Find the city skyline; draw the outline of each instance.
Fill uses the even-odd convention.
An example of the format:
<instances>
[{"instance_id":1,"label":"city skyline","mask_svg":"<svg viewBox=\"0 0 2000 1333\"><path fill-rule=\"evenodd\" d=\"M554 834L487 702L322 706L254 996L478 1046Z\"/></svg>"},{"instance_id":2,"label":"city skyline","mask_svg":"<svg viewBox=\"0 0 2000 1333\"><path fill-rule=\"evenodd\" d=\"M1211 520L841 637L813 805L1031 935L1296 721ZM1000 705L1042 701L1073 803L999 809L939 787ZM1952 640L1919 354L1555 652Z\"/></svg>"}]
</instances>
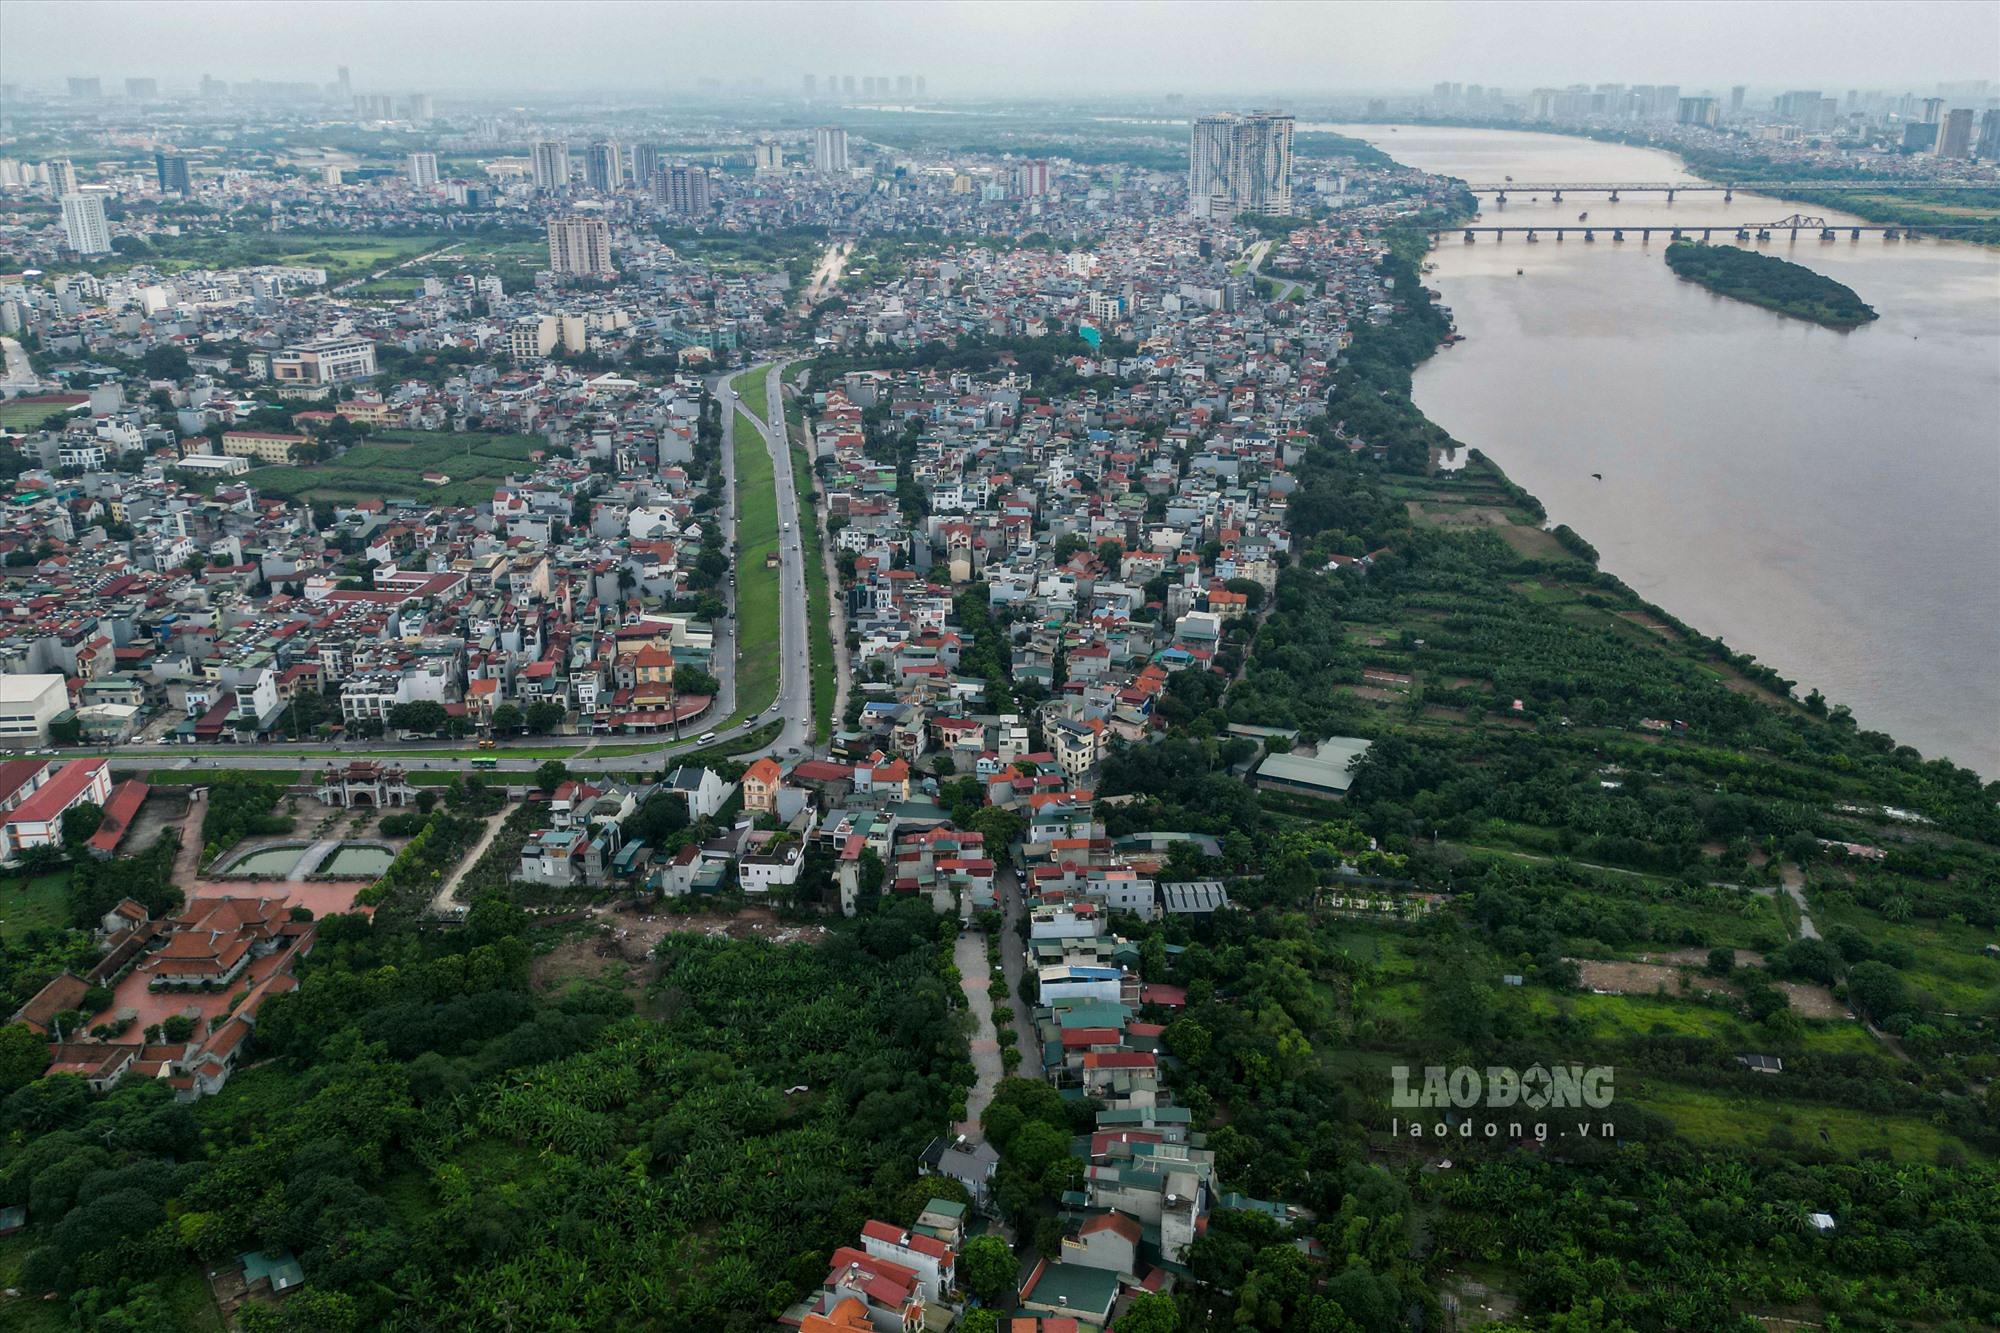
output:
<instances>
[{"instance_id":1,"label":"city skyline","mask_svg":"<svg viewBox=\"0 0 2000 1333\"><path fill-rule=\"evenodd\" d=\"M738 6L690 3L663 10L603 0L570 5L564 30L522 43L518 24L465 24L463 8L443 3L239 6L200 2L176 7L16 0L10 6L0 82L62 90L71 79L104 95L144 96L247 70L266 80L335 84L337 64L352 70L355 89L423 88L523 95L593 89L608 95L740 92L798 96L807 74L823 89L831 76L877 81L876 98L908 97L923 79L924 97L1131 95L1149 93L1307 95L1418 89L1446 76L1507 86L1674 78L1695 91L1744 83L1889 87L2000 79L2000 7L1957 0L1922 0L1892 7L1840 6L1837 22L1800 23L1801 7L1761 0L1738 4L1568 6L1529 0L1487 5L1125 3L1086 5L1020 4L994 15L939 7L913 21L907 7L875 3L762 5L753 41ZM664 50L702 52L699 66L659 59ZM460 59L441 73L435 52L447 44ZM200 30L199 62L178 52ZM89 42L78 43L78 15L88 15ZM480 70L477 82L449 70Z\"/></svg>"}]
</instances>

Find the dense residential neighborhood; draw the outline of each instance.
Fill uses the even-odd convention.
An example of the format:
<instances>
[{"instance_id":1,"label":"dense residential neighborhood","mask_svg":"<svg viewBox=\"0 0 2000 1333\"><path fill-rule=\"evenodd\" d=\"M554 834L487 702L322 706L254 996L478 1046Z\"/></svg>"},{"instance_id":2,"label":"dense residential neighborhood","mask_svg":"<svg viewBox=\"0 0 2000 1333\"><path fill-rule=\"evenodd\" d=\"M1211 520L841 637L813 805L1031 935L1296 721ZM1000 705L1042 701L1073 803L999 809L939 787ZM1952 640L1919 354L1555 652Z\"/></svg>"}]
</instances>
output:
<instances>
[{"instance_id":1,"label":"dense residential neighborhood","mask_svg":"<svg viewBox=\"0 0 2000 1333\"><path fill-rule=\"evenodd\" d=\"M1537 499L1415 407L1414 368L1462 339L1429 257L1483 206L1466 185L1293 112L1141 100L1113 115L930 108L921 76L812 76L776 109L466 100L354 90L347 67L327 86L203 81L198 98L0 98L0 1040L0 1324L106 1330L565 1328L1060 1333L1961 1329L1995 1317L1995 788L1913 750L1635 593ZM1538 88L1524 103L1449 86L1401 110L1422 122L1511 116L1789 171L1873 172L1914 105L1856 107L1836 137L1802 99L1725 124L1714 99ZM1521 1070L1608 1092L1575 1138L1520 1113ZM1993 169L1966 156L1878 165L1922 187L1984 189ZM1469 1074L1513 1084L1514 1100L1450 1099Z\"/></svg>"}]
</instances>

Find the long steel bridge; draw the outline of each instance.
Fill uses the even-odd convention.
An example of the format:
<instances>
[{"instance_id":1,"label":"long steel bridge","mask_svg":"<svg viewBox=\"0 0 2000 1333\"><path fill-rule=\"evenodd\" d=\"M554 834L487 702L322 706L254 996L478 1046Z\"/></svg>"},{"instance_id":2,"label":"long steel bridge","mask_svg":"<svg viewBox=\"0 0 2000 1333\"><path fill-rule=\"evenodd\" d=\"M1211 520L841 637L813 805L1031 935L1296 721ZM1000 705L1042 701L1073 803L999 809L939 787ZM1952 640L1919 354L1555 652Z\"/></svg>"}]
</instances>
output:
<instances>
[{"instance_id":1,"label":"long steel bridge","mask_svg":"<svg viewBox=\"0 0 2000 1333\"><path fill-rule=\"evenodd\" d=\"M1467 183L1466 188L1475 195L1494 195L1503 203L1508 194L1549 195L1559 202L1565 194L1606 194L1615 203L1622 193L1664 193L1670 203L1677 193L1722 193L1728 202L1735 192L1778 194L1805 189L1853 192L1885 192L1994 190L2000 185L1973 183L1914 182L1902 179L1878 180L1772 180L1727 182L1518 182L1510 179L1502 182Z\"/></svg>"},{"instance_id":2,"label":"long steel bridge","mask_svg":"<svg viewBox=\"0 0 2000 1333\"><path fill-rule=\"evenodd\" d=\"M1772 222L1714 223L1698 226L1640 225L1621 227L1582 224L1540 225L1478 225L1449 229L1462 232L1465 243L1473 243L1479 235L1492 235L1497 242L1509 235L1524 235L1527 242L1537 242L1547 235L1560 243L1572 234L1588 244L1599 240L1599 233L1607 233L1612 242L1624 242L1632 232L1643 242L1649 242L1655 230L1672 240L1696 239L1711 241L1717 233L1739 241L1766 241L1783 232L1793 242L1803 233L1823 241L1837 240L1844 231L1852 241L1859 241L1864 233L1880 233L1884 240L1919 239L1920 234L1941 234L1975 229L1983 225L1975 223L1909 226L1831 224L1824 217L1796 214ZM1432 240L1441 239L1444 231L1432 231Z\"/></svg>"}]
</instances>

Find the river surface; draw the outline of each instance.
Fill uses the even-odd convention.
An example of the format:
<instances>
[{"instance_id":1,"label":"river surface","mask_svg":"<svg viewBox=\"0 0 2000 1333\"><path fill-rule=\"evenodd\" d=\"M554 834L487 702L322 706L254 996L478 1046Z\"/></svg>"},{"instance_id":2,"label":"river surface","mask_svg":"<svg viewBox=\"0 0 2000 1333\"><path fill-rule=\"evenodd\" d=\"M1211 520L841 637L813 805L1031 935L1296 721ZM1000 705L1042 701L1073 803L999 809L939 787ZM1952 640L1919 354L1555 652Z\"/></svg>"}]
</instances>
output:
<instances>
[{"instance_id":1,"label":"river surface","mask_svg":"<svg viewBox=\"0 0 2000 1333\"><path fill-rule=\"evenodd\" d=\"M1663 262L1664 236L1642 246L1631 227L1770 222L1802 211L1852 223L1853 216L1742 193L1708 195L1591 196L1482 198L1483 222L1573 227L1586 209L1593 227L1628 229L1623 245L1598 229L1596 243L1444 238L1430 279L1468 340L1431 358L1414 379L1417 406L1466 445L1478 447L1599 549L1603 566L1679 618L1853 709L1861 725L1994 777L2000 775L2000 251L1951 242L1788 238L1750 244L1845 282L1882 317L1856 331L1836 332L1718 296L1675 277ZM1555 135L1449 128L1299 125L1363 137L1405 164L1474 181L1693 181L1672 154Z\"/></svg>"}]
</instances>

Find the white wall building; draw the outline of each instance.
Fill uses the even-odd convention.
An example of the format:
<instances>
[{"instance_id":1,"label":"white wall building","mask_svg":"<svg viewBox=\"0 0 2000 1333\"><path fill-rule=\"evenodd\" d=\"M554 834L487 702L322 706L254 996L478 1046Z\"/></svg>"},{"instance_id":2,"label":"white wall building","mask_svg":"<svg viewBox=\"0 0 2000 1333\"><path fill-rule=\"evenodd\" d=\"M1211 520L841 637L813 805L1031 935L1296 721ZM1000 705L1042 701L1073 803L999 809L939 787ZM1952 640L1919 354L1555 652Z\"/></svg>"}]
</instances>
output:
<instances>
[{"instance_id":1,"label":"white wall building","mask_svg":"<svg viewBox=\"0 0 2000 1333\"><path fill-rule=\"evenodd\" d=\"M0 744L24 748L47 744L49 723L70 704L63 676L55 674L0 674Z\"/></svg>"}]
</instances>

